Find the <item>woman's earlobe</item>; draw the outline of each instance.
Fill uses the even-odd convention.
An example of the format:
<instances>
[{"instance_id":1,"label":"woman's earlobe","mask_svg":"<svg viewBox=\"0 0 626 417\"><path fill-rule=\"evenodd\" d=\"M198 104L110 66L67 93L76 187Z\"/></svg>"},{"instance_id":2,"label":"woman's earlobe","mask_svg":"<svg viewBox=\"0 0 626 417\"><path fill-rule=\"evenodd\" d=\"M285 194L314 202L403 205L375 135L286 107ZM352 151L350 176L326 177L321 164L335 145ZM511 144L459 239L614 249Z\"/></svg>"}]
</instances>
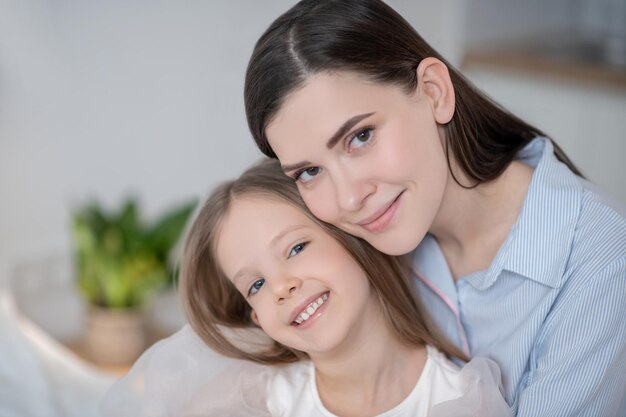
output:
<instances>
[{"instance_id":1,"label":"woman's earlobe","mask_svg":"<svg viewBox=\"0 0 626 417\"><path fill-rule=\"evenodd\" d=\"M455 106L455 99L454 88L447 66L439 59L432 57L428 57L423 59L417 67L416 72L418 83L417 87L419 94L424 95L431 101L433 109L434 116L438 124L445 124L451 121L454 114Z\"/></svg>"}]
</instances>

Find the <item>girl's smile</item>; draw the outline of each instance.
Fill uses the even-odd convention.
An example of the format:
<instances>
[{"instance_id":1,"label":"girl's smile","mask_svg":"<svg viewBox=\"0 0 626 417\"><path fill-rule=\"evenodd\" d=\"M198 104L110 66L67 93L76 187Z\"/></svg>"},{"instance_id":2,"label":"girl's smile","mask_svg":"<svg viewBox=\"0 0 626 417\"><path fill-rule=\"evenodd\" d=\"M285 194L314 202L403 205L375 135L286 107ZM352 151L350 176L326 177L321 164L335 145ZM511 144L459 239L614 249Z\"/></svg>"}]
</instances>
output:
<instances>
[{"instance_id":1,"label":"girl's smile","mask_svg":"<svg viewBox=\"0 0 626 417\"><path fill-rule=\"evenodd\" d=\"M379 309L366 274L345 248L298 208L276 198L250 196L234 200L222 222L216 244L216 254L224 273L246 299L252 310L252 319L272 338L280 343L308 353L312 357L356 346L371 336ZM394 209L392 204L370 222L376 224L388 218Z\"/></svg>"},{"instance_id":2,"label":"girl's smile","mask_svg":"<svg viewBox=\"0 0 626 417\"><path fill-rule=\"evenodd\" d=\"M316 296L310 297L294 309L292 324L300 329L304 329L310 327L323 313L328 302L330 293L328 291ZM305 305L305 307L301 309L300 305ZM309 303L308 301L312 299Z\"/></svg>"}]
</instances>

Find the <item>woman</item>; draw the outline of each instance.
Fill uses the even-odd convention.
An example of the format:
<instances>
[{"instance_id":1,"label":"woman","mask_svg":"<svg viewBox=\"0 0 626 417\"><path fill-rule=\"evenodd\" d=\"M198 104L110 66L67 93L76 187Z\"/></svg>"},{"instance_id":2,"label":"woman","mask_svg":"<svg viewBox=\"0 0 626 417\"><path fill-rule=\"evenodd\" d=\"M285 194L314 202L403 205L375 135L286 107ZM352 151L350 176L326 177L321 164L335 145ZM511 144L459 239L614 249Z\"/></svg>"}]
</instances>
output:
<instances>
[{"instance_id":1,"label":"woman","mask_svg":"<svg viewBox=\"0 0 626 417\"><path fill-rule=\"evenodd\" d=\"M557 145L537 129L504 110L475 89L388 6L379 0L317 1L304 0L276 19L257 42L246 73L245 100L248 122L257 145L267 156L279 158L284 173L294 179L306 204L315 216L365 240L384 253L395 255L410 253L421 299L441 329L466 354L493 358L503 370L506 399L518 415L615 415L626 407L626 329L622 321L626 313L626 228L623 208L581 177L579 172Z\"/></svg>"}]
</instances>

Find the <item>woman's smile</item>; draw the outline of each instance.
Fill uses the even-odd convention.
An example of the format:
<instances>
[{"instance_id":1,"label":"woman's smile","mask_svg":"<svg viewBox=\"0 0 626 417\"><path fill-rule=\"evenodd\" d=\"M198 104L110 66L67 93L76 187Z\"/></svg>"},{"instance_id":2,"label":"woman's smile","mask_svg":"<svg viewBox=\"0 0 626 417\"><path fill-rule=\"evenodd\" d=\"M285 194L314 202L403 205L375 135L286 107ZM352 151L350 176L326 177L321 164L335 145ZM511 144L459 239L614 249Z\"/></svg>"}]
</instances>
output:
<instances>
[{"instance_id":1,"label":"woman's smile","mask_svg":"<svg viewBox=\"0 0 626 417\"><path fill-rule=\"evenodd\" d=\"M372 233L379 233L385 231L395 218L395 215L401 203L401 198L404 193L404 190L392 200L385 205L373 215L362 221L357 224Z\"/></svg>"}]
</instances>

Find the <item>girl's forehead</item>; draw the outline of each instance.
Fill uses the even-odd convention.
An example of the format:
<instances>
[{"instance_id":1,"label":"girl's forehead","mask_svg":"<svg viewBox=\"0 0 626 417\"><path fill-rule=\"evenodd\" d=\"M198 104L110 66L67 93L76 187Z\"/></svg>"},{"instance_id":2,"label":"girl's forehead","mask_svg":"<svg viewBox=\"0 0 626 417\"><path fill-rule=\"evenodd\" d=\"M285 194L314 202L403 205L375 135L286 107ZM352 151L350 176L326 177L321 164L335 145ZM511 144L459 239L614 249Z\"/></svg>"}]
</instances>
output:
<instances>
[{"instance_id":1,"label":"girl's forehead","mask_svg":"<svg viewBox=\"0 0 626 417\"><path fill-rule=\"evenodd\" d=\"M238 241L244 241L261 244L265 243L270 244L277 235L296 226L306 226L312 228L318 227L304 212L301 208L279 197L268 194L251 194L237 197L233 199L228 211L223 218L217 241L230 243Z\"/></svg>"},{"instance_id":2,"label":"girl's forehead","mask_svg":"<svg viewBox=\"0 0 626 417\"><path fill-rule=\"evenodd\" d=\"M322 229L300 209L287 201L266 196L246 196L235 198L232 202L230 208L224 217L215 241L215 249L218 260L227 276L232 279L237 276L239 271L252 269L279 254L284 252L289 243L296 238L300 238L302 233L313 233Z\"/></svg>"}]
</instances>

